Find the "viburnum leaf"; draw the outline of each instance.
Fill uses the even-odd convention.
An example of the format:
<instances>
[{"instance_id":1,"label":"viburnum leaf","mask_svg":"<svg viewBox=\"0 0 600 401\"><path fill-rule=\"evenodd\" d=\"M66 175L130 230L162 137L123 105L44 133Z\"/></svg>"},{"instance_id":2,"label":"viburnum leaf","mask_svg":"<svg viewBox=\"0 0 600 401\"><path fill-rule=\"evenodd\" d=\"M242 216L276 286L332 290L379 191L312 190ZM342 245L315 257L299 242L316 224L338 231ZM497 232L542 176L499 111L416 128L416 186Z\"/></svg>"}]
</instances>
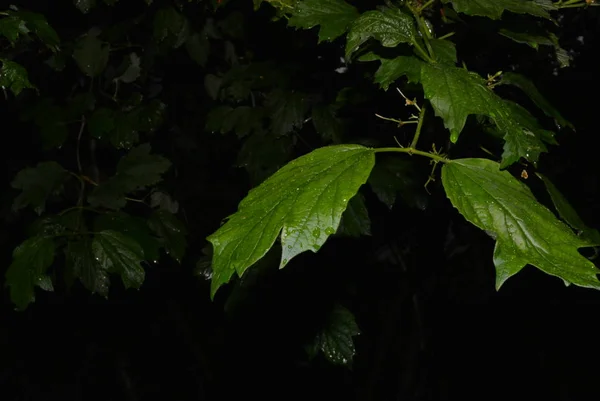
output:
<instances>
[{"instance_id":1,"label":"viburnum leaf","mask_svg":"<svg viewBox=\"0 0 600 401\"><path fill-rule=\"evenodd\" d=\"M548 274L562 278L565 282L584 287L600 289L600 282L596 276L600 271L587 259L578 253L578 248L591 246L588 242L576 236L567 225L557 219L551 211L537 201L527 186L519 181L506 171L501 171L498 163L485 159L459 159L446 164L442 167L442 182L448 197L452 203L466 219L493 237L496 241L493 259L496 267L496 288L499 289L506 280L520 271L525 265L530 264Z\"/></svg>"},{"instance_id":2,"label":"viburnum leaf","mask_svg":"<svg viewBox=\"0 0 600 401\"><path fill-rule=\"evenodd\" d=\"M54 161L40 163L34 168L27 168L20 171L10 185L14 188L22 191L16 198L13 204L13 210L19 210L28 206L32 206L39 216L44 212L47 199L61 189L62 186L68 176L68 172L64 168Z\"/></svg>"},{"instance_id":3,"label":"viburnum leaf","mask_svg":"<svg viewBox=\"0 0 600 401\"><path fill-rule=\"evenodd\" d=\"M386 7L379 10L367 11L352 23L350 30L347 36L346 53L346 59L350 60L352 54L358 50L361 45L371 38L378 40L385 47L395 47L401 43L409 43L413 44L416 42L417 34L413 17L396 8L390 8Z\"/></svg>"},{"instance_id":4,"label":"viburnum leaf","mask_svg":"<svg viewBox=\"0 0 600 401\"><path fill-rule=\"evenodd\" d=\"M2 65L0 69L0 87L10 89L15 96L19 95L23 89L29 88L32 89L37 89L29 80L27 70L19 64L15 62L0 58L0 62Z\"/></svg>"},{"instance_id":5,"label":"viburnum leaf","mask_svg":"<svg viewBox=\"0 0 600 401\"><path fill-rule=\"evenodd\" d=\"M46 289L51 288L46 284L49 279L46 275L46 271L52 264L54 260L55 246L53 240L47 237L40 236L36 236L26 240L13 251L13 260L6 273L6 283L10 288L10 296L12 301L16 306L18 310L22 310L35 300L35 292L34 288L36 285Z\"/></svg>"},{"instance_id":6,"label":"viburnum leaf","mask_svg":"<svg viewBox=\"0 0 600 401\"><path fill-rule=\"evenodd\" d=\"M416 83L420 82L421 68L422 62L417 57L411 56L400 56L393 59L388 59L380 57L372 53L367 53L358 60L363 61L368 61L381 60L381 65L374 75L374 82L379 84L383 90L388 90L389 86L403 76L406 76L409 82Z\"/></svg>"},{"instance_id":7,"label":"viburnum leaf","mask_svg":"<svg viewBox=\"0 0 600 401\"><path fill-rule=\"evenodd\" d=\"M359 15L356 8L342 0L305 0L298 3L291 13L291 17L288 21L288 25L298 28L309 29L320 24L319 37L319 42L325 41L331 41L345 33L349 26Z\"/></svg>"},{"instance_id":8,"label":"viburnum leaf","mask_svg":"<svg viewBox=\"0 0 600 401\"><path fill-rule=\"evenodd\" d=\"M154 231L159 238L167 254L168 254L178 262L181 262L187 246L186 236L187 232L182 222L177 219L175 215L165 210L158 210L153 213L148 222L148 226Z\"/></svg>"},{"instance_id":9,"label":"viburnum leaf","mask_svg":"<svg viewBox=\"0 0 600 401\"><path fill-rule=\"evenodd\" d=\"M48 23L44 15L39 13L24 11L17 11L9 10L8 13L9 17L14 17L24 22L28 30L36 35L51 51L55 52L59 50L60 40L56 32Z\"/></svg>"},{"instance_id":10,"label":"viburnum leaf","mask_svg":"<svg viewBox=\"0 0 600 401\"><path fill-rule=\"evenodd\" d=\"M527 78L519 74L510 72L502 73L502 77L498 84L501 85L511 85L520 88L546 115L555 119L556 123L562 126L567 126L573 128L573 125L562 116L559 111L555 109L539 91L533 83Z\"/></svg>"},{"instance_id":11,"label":"viburnum leaf","mask_svg":"<svg viewBox=\"0 0 600 401\"><path fill-rule=\"evenodd\" d=\"M0 19L0 35L6 37L10 43L14 46L20 35L26 35L30 32L23 20L11 15Z\"/></svg>"},{"instance_id":12,"label":"viburnum leaf","mask_svg":"<svg viewBox=\"0 0 600 401\"><path fill-rule=\"evenodd\" d=\"M546 8L537 1L523 0L444 0L445 3L452 3L453 7L457 12L477 16L482 16L494 19L500 19L504 11L508 11L519 14L528 14L539 17L548 19L552 19Z\"/></svg>"},{"instance_id":13,"label":"viburnum leaf","mask_svg":"<svg viewBox=\"0 0 600 401\"><path fill-rule=\"evenodd\" d=\"M97 37L99 33L94 30L91 30L81 37L75 44L75 48L73 52L73 57L82 72L89 77L95 77L101 74L104 70L109 60L110 44L102 41Z\"/></svg>"},{"instance_id":14,"label":"viburnum leaf","mask_svg":"<svg viewBox=\"0 0 600 401\"><path fill-rule=\"evenodd\" d=\"M343 214L336 234L344 236L359 237L362 235L369 236L371 235L371 223L366 205L364 196L359 193L350 200L346 209Z\"/></svg>"},{"instance_id":15,"label":"viburnum leaf","mask_svg":"<svg viewBox=\"0 0 600 401\"><path fill-rule=\"evenodd\" d=\"M306 94L299 92L290 92L277 89L270 93L266 100L265 106L271 119L271 130L277 136L281 136L289 133L303 125L304 119L309 107L308 98Z\"/></svg>"},{"instance_id":16,"label":"viburnum leaf","mask_svg":"<svg viewBox=\"0 0 600 401\"><path fill-rule=\"evenodd\" d=\"M354 315L347 309L340 305L336 305L330 315L327 324L316 336L314 342L314 348L320 350L329 361L334 364L347 366L351 366L353 358L355 354L355 348L353 340L354 336L360 335L360 331L356 323Z\"/></svg>"},{"instance_id":17,"label":"viburnum leaf","mask_svg":"<svg viewBox=\"0 0 600 401\"><path fill-rule=\"evenodd\" d=\"M99 215L94 221L94 231L99 231L110 230L118 232L131 238L137 242L143 249L145 260L154 261L159 259L159 251L160 245L158 239L153 236L145 220L141 218L132 216L123 212L113 212Z\"/></svg>"},{"instance_id":18,"label":"viburnum leaf","mask_svg":"<svg viewBox=\"0 0 600 401\"><path fill-rule=\"evenodd\" d=\"M455 65L457 61L456 47L454 43L448 40L438 39L433 39L429 41L434 52L436 59L440 62L452 65Z\"/></svg>"},{"instance_id":19,"label":"viburnum leaf","mask_svg":"<svg viewBox=\"0 0 600 401\"><path fill-rule=\"evenodd\" d=\"M93 293L97 293L103 297L107 297L110 283L107 270L95 259L92 249L92 241L90 237L86 236L77 240L68 242L65 251L66 260L68 268L71 269L73 276L79 278L84 287Z\"/></svg>"},{"instance_id":20,"label":"viburnum leaf","mask_svg":"<svg viewBox=\"0 0 600 401\"><path fill-rule=\"evenodd\" d=\"M539 173L535 174L543 181L555 207L560 217L571 227L579 232L581 238L588 240L590 244L596 246L600 245L600 233L595 229L588 227L583 221L575 210L564 196L552 182L545 176Z\"/></svg>"},{"instance_id":21,"label":"viburnum leaf","mask_svg":"<svg viewBox=\"0 0 600 401\"><path fill-rule=\"evenodd\" d=\"M105 230L95 234L92 243L92 250L94 257L102 269L112 273L116 273L120 275L125 288L139 288L143 283L145 276L144 270L140 264L144 259L144 254L142 248L136 241L129 237L113 230Z\"/></svg>"},{"instance_id":22,"label":"viburnum leaf","mask_svg":"<svg viewBox=\"0 0 600 401\"><path fill-rule=\"evenodd\" d=\"M157 183L162 179L162 175L170 168L170 162L162 156L154 155L150 154L150 144L143 144L133 149L118 162L116 175L97 186L92 193L88 196L88 200L93 207L105 207L113 209L118 209L124 206L126 202L125 195L132 192L151 186Z\"/></svg>"},{"instance_id":23,"label":"viburnum leaf","mask_svg":"<svg viewBox=\"0 0 600 401\"><path fill-rule=\"evenodd\" d=\"M365 183L374 164L374 150L358 145L337 145L318 149L287 164L259 186L251 191L240 204L237 210L221 228L207 238L214 248L213 264L212 297L222 284L227 283L235 271L240 276L251 266L265 255L280 234L282 247L281 268L298 254L309 250L317 252L330 235L336 232L342 215L349 201L356 193L361 185Z\"/></svg>"}]
</instances>

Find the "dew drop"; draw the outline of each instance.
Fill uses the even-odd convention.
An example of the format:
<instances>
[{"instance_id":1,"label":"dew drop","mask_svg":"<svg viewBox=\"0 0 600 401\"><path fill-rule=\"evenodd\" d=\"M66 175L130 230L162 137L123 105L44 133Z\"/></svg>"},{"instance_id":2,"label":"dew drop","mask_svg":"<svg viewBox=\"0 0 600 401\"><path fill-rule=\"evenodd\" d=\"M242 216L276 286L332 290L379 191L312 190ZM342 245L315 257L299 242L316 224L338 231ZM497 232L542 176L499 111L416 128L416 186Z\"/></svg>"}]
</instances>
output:
<instances>
[{"instance_id":1,"label":"dew drop","mask_svg":"<svg viewBox=\"0 0 600 401\"><path fill-rule=\"evenodd\" d=\"M335 230L331 227L329 227L325 229L325 233L328 235L331 235L335 233Z\"/></svg>"},{"instance_id":2,"label":"dew drop","mask_svg":"<svg viewBox=\"0 0 600 401\"><path fill-rule=\"evenodd\" d=\"M283 259L281 263L282 266L285 266L288 262L288 260L287 259Z\"/></svg>"}]
</instances>

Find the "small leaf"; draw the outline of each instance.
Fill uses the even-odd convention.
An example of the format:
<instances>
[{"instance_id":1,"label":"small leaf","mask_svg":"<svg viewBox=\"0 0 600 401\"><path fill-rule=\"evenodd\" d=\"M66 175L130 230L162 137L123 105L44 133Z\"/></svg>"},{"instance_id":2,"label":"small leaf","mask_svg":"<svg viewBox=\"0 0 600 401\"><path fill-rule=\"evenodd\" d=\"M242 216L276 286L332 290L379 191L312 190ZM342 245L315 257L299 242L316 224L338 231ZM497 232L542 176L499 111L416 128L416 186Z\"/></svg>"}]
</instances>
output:
<instances>
[{"instance_id":1,"label":"small leaf","mask_svg":"<svg viewBox=\"0 0 600 401\"><path fill-rule=\"evenodd\" d=\"M81 71L86 75L90 77L94 77L98 76L104 71L109 59L110 45L106 42L101 41L97 38L98 33L90 31L79 39L75 44L75 48L73 52L73 57Z\"/></svg>"},{"instance_id":2,"label":"small leaf","mask_svg":"<svg viewBox=\"0 0 600 401\"><path fill-rule=\"evenodd\" d=\"M315 338L315 344L317 348L321 350L327 359L333 364L340 365L351 366L355 351L353 337L359 335L360 331L353 315L350 311L340 305L336 305L329 318L327 325Z\"/></svg>"},{"instance_id":3,"label":"small leaf","mask_svg":"<svg viewBox=\"0 0 600 401\"><path fill-rule=\"evenodd\" d=\"M75 241L69 241L65 249L65 253L67 266L71 269L73 276L79 278L84 287L93 293L97 293L103 297L107 297L110 283L108 273L99 263L95 258L92 249L92 240L87 236Z\"/></svg>"},{"instance_id":4,"label":"small leaf","mask_svg":"<svg viewBox=\"0 0 600 401\"><path fill-rule=\"evenodd\" d=\"M99 215L94 221L94 231L99 231L110 230L118 232L134 240L142 247L145 260L154 261L159 259L159 251L160 245L157 238L152 235L144 219L132 216L123 212L115 212L113 213L107 213Z\"/></svg>"},{"instance_id":5,"label":"small leaf","mask_svg":"<svg viewBox=\"0 0 600 401\"><path fill-rule=\"evenodd\" d=\"M522 75L510 72L502 73L502 78L498 84L503 85L512 85L521 89L547 116L554 118L557 123L561 126L565 126L574 127L571 123L562 117L562 116L545 98L537 89L531 81Z\"/></svg>"},{"instance_id":6,"label":"small leaf","mask_svg":"<svg viewBox=\"0 0 600 401\"><path fill-rule=\"evenodd\" d=\"M306 0L299 2L293 11L291 11L291 16L288 21L288 25L298 28L309 29L314 27L320 24L319 37L319 42L326 41L332 41L345 33L352 22L360 16L356 8L342 0Z\"/></svg>"},{"instance_id":7,"label":"small leaf","mask_svg":"<svg viewBox=\"0 0 600 401\"><path fill-rule=\"evenodd\" d=\"M86 14L90 12L95 6L96 8L96 0L73 0L74 5L84 14Z\"/></svg>"},{"instance_id":8,"label":"small leaf","mask_svg":"<svg viewBox=\"0 0 600 401\"><path fill-rule=\"evenodd\" d=\"M44 212L47 199L60 190L68 175L67 171L55 161L39 163L35 168L27 168L20 171L12 182L11 186L22 191L17 197L13 204L13 210L19 210L28 206L32 206L39 216Z\"/></svg>"},{"instance_id":9,"label":"small leaf","mask_svg":"<svg viewBox=\"0 0 600 401\"><path fill-rule=\"evenodd\" d=\"M154 22L154 37L158 43L164 42L169 46L173 48L178 48L186 42L190 33L190 24L186 17L181 14L174 7L169 7L158 10L155 15Z\"/></svg>"},{"instance_id":10,"label":"small leaf","mask_svg":"<svg viewBox=\"0 0 600 401\"><path fill-rule=\"evenodd\" d=\"M318 149L289 163L256 188L250 191L248 195L240 204L237 212L218 230L207 238L214 246L212 293L213 297L218 288L229 280L235 271L240 276L257 261L262 258L273 245L277 237L281 233L282 254L280 266L284 266L297 254L310 250L317 252L329 236L337 230L340 220L349 200L355 195L361 185L365 183L374 164L374 150L358 145L337 145Z\"/></svg>"},{"instance_id":11,"label":"small leaf","mask_svg":"<svg viewBox=\"0 0 600 401\"><path fill-rule=\"evenodd\" d=\"M455 65L457 61L456 47L454 43L450 41L441 39L433 39L429 41L434 52L436 59L440 62L445 63L451 65Z\"/></svg>"},{"instance_id":12,"label":"small leaf","mask_svg":"<svg viewBox=\"0 0 600 401\"><path fill-rule=\"evenodd\" d=\"M92 243L92 250L94 257L102 269L112 273L116 273L120 275L125 288L139 288L142 284L146 275L140 264L144 258L143 250L137 242L129 237L115 231L109 230L105 230L95 234Z\"/></svg>"},{"instance_id":13,"label":"small leaf","mask_svg":"<svg viewBox=\"0 0 600 401\"><path fill-rule=\"evenodd\" d=\"M549 179L540 173L535 174L543 181L555 207L560 217L570 226L580 232L581 237L589 241L591 245L600 246L600 233L595 229L588 227L579 216L575 210L564 196Z\"/></svg>"},{"instance_id":14,"label":"small leaf","mask_svg":"<svg viewBox=\"0 0 600 401\"><path fill-rule=\"evenodd\" d=\"M346 59L350 60L352 54L358 50L361 45L371 38L380 41L382 46L387 47L395 47L401 43L415 43L417 34L413 18L396 8L383 8L383 11L375 10L366 12L354 21L347 36L346 53Z\"/></svg>"},{"instance_id":15,"label":"small leaf","mask_svg":"<svg viewBox=\"0 0 600 401\"><path fill-rule=\"evenodd\" d=\"M131 53L127 58L127 67L121 76L113 79L116 81L121 81L125 83L131 83L135 81L139 78L141 70L140 64L140 60L139 56L135 53Z\"/></svg>"},{"instance_id":16,"label":"small leaf","mask_svg":"<svg viewBox=\"0 0 600 401\"><path fill-rule=\"evenodd\" d=\"M291 91L292 92L276 89L269 94L265 102L265 106L271 119L271 130L277 136L285 135L302 126L309 106L307 95L303 93Z\"/></svg>"},{"instance_id":17,"label":"small leaf","mask_svg":"<svg viewBox=\"0 0 600 401\"><path fill-rule=\"evenodd\" d=\"M175 215L165 210L158 210L153 213L148 222L149 227L158 235L167 254L171 255L177 262L181 262L187 246L187 242L185 237L187 233L185 227L175 216Z\"/></svg>"},{"instance_id":18,"label":"small leaf","mask_svg":"<svg viewBox=\"0 0 600 401\"><path fill-rule=\"evenodd\" d=\"M52 264L54 260L55 246L51 238L37 236L28 239L16 248L13 253L13 260L6 273L6 283L10 288L10 294L11 300L16 306L18 310L24 310L31 303L35 301L35 286L43 286L48 288L47 282L46 271Z\"/></svg>"},{"instance_id":19,"label":"small leaf","mask_svg":"<svg viewBox=\"0 0 600 401\"><path fill-rule=\"evenodd\" d=\"M508 11L519 14L528 14L543 18L552 19L546 8L535 1L523 0L444 0L445 3L451 3L457 12L475 16L482 16L494 19L500 19L504 11Z\"/></svg>"},{"instance_id":20,"label":"small leaf","mask_svg":"<svg viewBox=\"0 0 600 401\"><path fill-rule=\"evenodd\" d=\"M371 236L371 223L365 203L365 198L359 193L350 200L346 209L342 216L339 227L337 231L338 235L354 237L359 237L362 235L367 236Z\"/></svg>"},{"instance_id":21,"label":"small leaf","mask_svg":"<svg viewBox=\"0 0 600 401\"><path fill-rule=\"evenodd\" d=\"M496 267L496 284L497 290L509 278L517 273L527 264L531 264L548 274L559 277L568 282L583 287L600 289L600 283L596 276L600 272L594 264L578 253L578 248L590 246L588 242L579 238L562 222L557 219L552 212L538 202L529 189L506 171L500 171L498 163L484 159L460 159L444 165L442 169L442 181L448 197L461 214L473 224L491 234L496 241L494 256L494 263Z\"/></svg>"},{"instance_id":22,"label":"small leaf","mask_svg":"<svg viewBox=\"0 0 600 401\"><path fill-rule=\"evenodd\" d=\"M187 52L191 59L201 66L205 68L207 62L210 51L210 43L206 35L202 33L194 33L188 37L185 44Z\"/></svg>"},{"instance_id":23,"label":"small leaf","mask_svg":"<svg viewBox=\"0 0 600 401\"><path fill-rule=\"evenodd\" d=\"M222 81L222 79L212 74L206 74L204 81L204 85L206 90L208 94L213 100L217 99Z\"/></svg>"},{"instance_id":24,"label":"small leaf","mask_svg":"<svg viewBox=\"0 0 600 401\"><path fill-rule=\"evenodd\" d=\"M374 75L374 82L379 84L381 88L387 91L390 85L392 84L400 78L406 76L409 82L416 83L420 82L421 68L422 62L417 58L413 56L400 56L393 59L388 59L382 58L372 53L368 53L365 57L361 57L360 61L368 61L381 60L381 65Z\"/></svg>"},{"instance_id":25,"label":"small leaf","mask_svg":"<svg viewBox=\"0 0 600 401\"><path fill-rule=\"evenodd\" d=\"M2 66L0 69L0 87L10 89L16 97L19 95L23 89L38 89L29 81L26 69L17 63L1 58L0 59Z\"/></svg>"}]
</instances>

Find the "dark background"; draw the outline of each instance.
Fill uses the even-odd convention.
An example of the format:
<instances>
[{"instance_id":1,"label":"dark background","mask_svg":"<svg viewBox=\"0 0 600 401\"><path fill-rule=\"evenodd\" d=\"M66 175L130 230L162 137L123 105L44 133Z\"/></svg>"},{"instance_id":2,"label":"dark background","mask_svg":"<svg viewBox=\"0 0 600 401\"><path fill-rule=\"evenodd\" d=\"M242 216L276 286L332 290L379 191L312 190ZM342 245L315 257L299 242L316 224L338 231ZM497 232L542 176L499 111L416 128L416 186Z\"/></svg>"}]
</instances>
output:
<instances>
[{"instance_id":1,"label":"dark background","mask_svg":"<svg viewBox=\"0 0 600 401\"><path fill-rule=\"evenodd\" d=\"M249 188L245 173L234 166L236 148L224 139L194 137L194 154L184 157L172 150L172 133L166 132L155 140L154 150L175 160L180 176L170 184L188 217L191 249L181 266L167 259L147 268L147 279L140 291L125 291L115 284L107 301L80 288L52 293L39 292L35 303L23 312L15 312L4 289L0 318L0 400L188 400L250 398L320 398L368 400L439 400L475 397L492 401L522 396L554 400L589 399L598 395L599 359L597 325L600 295L592 290L564 286L562 281L528 267L495 292L491 238L465 222L445 199L441 187L433 185L429 207L423 211L396 206L391 213L367 193L374 236L357 240L334 238L316 255L305 253L283 270L268 269L245 292L241 302L227 301L232 287L221 290L213 303L208 296L209 283L191 274L204 238L217 228L221 218L231 213ZM479 71L496 71L516 62L519 71L533 79L543 93L577 128L576 133L564 129L558 136L559 146L542 156L539 167L569 199L589 227L600 227L596 139L600 18L598 9L565 11L561 44L575 53L572 67L557 71L533 50L484 35L474 35L458 52L469 66ZM10 211L13 193L7 189L17 170L49 157L34 144L30 127L16 120L11 101L0 100L2 141L0 157L6 164L2 172L0 252L3 267L10 264L12 249L22 241L32 217ZM341 50L339 44L316 46L314 32L295 32L281 23L268 24L266 11L255 14L243 10L251 21L250 41L257 53L305 63L303 69L320 72L316 82L331 77L354 83L362 67L353 64L343 77L333 76ZM327 310L339 301L354 313L362 333L356 340L357 353L351 370L331 365L321 356L309 362L303 348L323 323ZM201 73L184 57L175 57L164 65L164 87L169 106L185 114L181 99L190 93L205 97ZM64 37L97 23L111 23L117 12L85 17L68 5L35 4L23 5L46 15ZM356 130L380 129L380 122L370 118L355 122ZM389 106L389 96L359 114L364 117ZM291 38L304 43L299 53L281 45ZM490 29L488 20L472 20L474 28ZM62 82L42 82L40 86L56 91ZM467 141L453 150L457 156L469 150ZM449 229L454 242L448 246ZM509 50L517 61L506 58ZM461 251L451 256L448 249ZM324 63L316 55L326 55Z\"/></svg>"}]
</instances>

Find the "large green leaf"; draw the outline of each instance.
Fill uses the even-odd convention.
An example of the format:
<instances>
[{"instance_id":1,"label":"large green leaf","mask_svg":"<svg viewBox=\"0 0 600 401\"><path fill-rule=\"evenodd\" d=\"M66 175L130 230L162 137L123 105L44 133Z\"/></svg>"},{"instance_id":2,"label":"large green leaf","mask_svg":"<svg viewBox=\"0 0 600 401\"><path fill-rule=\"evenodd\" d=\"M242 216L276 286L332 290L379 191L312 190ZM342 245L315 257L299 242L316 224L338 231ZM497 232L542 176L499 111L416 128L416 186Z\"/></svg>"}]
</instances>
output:
<instances>
[{"instance_id":1,"label":"large green leaf","mask_svg":"<svg viewBox=\"0 0 600 401\"><path fill-rule=\"evenodd\" d=\"M62 186L68 176L68 172L64 168L54 161L40 163L34 168L27 168L20 171L10 185L14 188L22 191L16 198L13 204L13 209L18 210L25 207L30 206L35 210L38 215L44 212L47 199L61 189Z\"/></svg>"},{"instance_id":2,"label":"large green leaf","mask_svg":"<svg viewBox=\"0 0 600 401\"><path fill-rule=\"evenodd\" d=\"M334 364L341 365L350 366L355 353L355 349L353 337L359 335L360 331L353 315L350 311L340 305L336 305L330 315L326 326L319 332L315 338L313 346L314 351L320 350L329 361Z\"/></svg>"},{"instance_id":3,"label":"large green leaf","mask_svg":"<svg viewBox=\"0 0 600 401\"><path fill-rule=\"evenodd\" d=\"M559 215L565 222L578 231L581 237L589 241L593 245L597 246L600 245L600 233L595 229L588 227L579 216L575 210L564 196L552 182L545 176L539 173L536 173L539 178L543 181L555 207Z\"/></svg>"},{"instance_id":4,"label":"large green leaf","mask_svg":"<svg viewBox=\"0 0 600 401\"><path fill-rule=\"evenodd\" d=\"M51 238L36 236L26 240L13 251L13 261L6 272L6 283L10 288L10 294L12 302L16 305L17 309L22 310L26 308L28 304L34 302L35 298L35 292L34 287L37 285L44 289L51 290L51 283L45 273L54 261L55 245Z\"/></svg>"},{"instance_id":5,"label":"large green leaf","mask_svg":"<svg viewBox=\"0 0 600 401\"><path fill-rule=\"evenodd\" d=\"M590 246L588 242L576 236L567 225L557 219L553 213L537 201L527 186L520 182L506 171L500 171L498 163L485 159L459 159L442 166L442 181L448 197L461 214L469 221L492 236L496 241L494 253L494 263L496 267L496 287L499 288L506 280L520 271L525 265L530 264L549 274L562 278L565 282L584 287L600 289L600 283L596 276L600 271L588 260L578 253L578 248Z\"/></svg>"},{"instance_id":6,"label":"large green leaf","mask_svg":"<svg viewBox=\"0 0 600 401\"><path fill-rule=\"evenodd\" d=\"M99 215L94 221L94 231L112 230L118 232L131 238L137 242L142 248L144 252L144 259L150 261L156 261L159 257L159 251L160 245L158 239L152 235L145 219L132 216L123 212L114 212Z\"/></svg>"},{"instance_id":7,"label":"large green leaf","mask_svg":"<svg viewBox=\"0 0 600 401\"><path fill-rule=\"evenodd\" d=\"M562 117L559 111L555 109L537 89L535 85L528 79L522 75L510 72L502 73L502 77L498 84L503 85L511 85L519 88L548 116L554 118L559 125L573 127L571 123Z\"/></svg>"},{"instance_id":8,"label":"large green leaf","mask_svg":"<svg viewBox=\"0 0 600 401\"><path fill-rule=\"evenodd\" d=\"M97 36L99 32L91 31L80 38L75 44L75 48L73 52L73 57L81 71L86 75L90 77L95 77L100 75L104 70L108 62L109 58L110 47L109 43L101 41Z\"/></svg>"},{"instance_id":9,"label":"large green leaf","mask_svg":"<svg viewBox=\"0 0 600 401\"><path fill-rule=\"evenodd\" d=\"M140 264L144 259L144 252L140 245L133 239L118 232L111 230L105 230L95 234L92 243L92 250L94 257L102 269L112 273L116 273L120 275L125 288L139 288L143 283L145 276L144 270Z\"/></svg>"},{"instance_id":10,"label":"large green leaf","mask_svg":"<svg viewBox=\"0 0 600 401\"><path fill-rule=\"evenodd\" d=\"M107 297L110 283L107 270L95 259L92 249L92 240L87 236L74 241L69 241L65 249L66 262L74 277L79 278L84 287L93 293L97 293L102 296Z\"/></svg>"},{"instance_id":11,"label":"large green leaf","mask_svg":"<svg viewBox=\"0 0 600 401\"><path fill-rule=\"evenodd\" d=\"M349 26L359 15L358 10L354 7L342 0L305 0L298 3L295 9L291 12L291 16L288 22L289 25L297 28L309 29L320 24L319 41L331 41L345 33Z\"/></svg>"},{"instance_id":12,"label":"large green leaf","mask_svg":"<svg viewBox=\"0 0 600 401\"><path fill-rule=\"evenodd\" d=\"M162 179L162 175L170 168L170 162L162 156L154 155L150 154L150 144L143 144L132 150L120 160L117 166L117 173L111 178L97 186L92 193L88 196L88 200L93 207L104 207L112 209L118 209L123 207L126 203L125 195L132 192L146 188L157 183Z\"/></svg>"},{"instance_id":13,"label":"large green leaf","mask_svg":"<svg viewBox=\"0 0 600 401\"><path fill-rule=\"evenodd\" d=\"M24 89L28 88L35 89L37 88L29 81L27 70L19 64L15 62L0 58L0 62L2 65L0 69L0 87L10 89L16 97Z\"/></svg>"},{"instance_id":14,"label":"large green leaf","mask_svg":"<svg viewBox=\"0 0 600 401\"><path fill-rule=\"evenodd\" d=\"M401 56L391 59L381 58L373 53L369 53L360 58L360 61L368 61L381 60L381 65L374 75L374 82L379 84L384 90L388 90L389 86L402 77L406 76L409 82L416 83L420 81L421 71L421 65L424 63L414 56Z\"/></svg>"},{"instance_id":15,"label":"large green leaf","mask_svg":"<svg viewBox=\"0 0 600 401\"><path fill-rule=\"evenodd\" d=\"M187 232L185 227L182 222L177 219L175 215L165 210L158 210L153 213L148 222L149 227L154 231L159 238L167 254L180 263L184 255L187 245L186 236Z\"/></svg>"},{"instance_id":16,"label":"large green leaf","mask_svg":"<svg viewBox=\"0 0 600 401\"><path fill-rule=\"evenodd\" d=\"M410 43L414 44L416 42L417 34L413 17L396 8L389 8L385 7L382 11L376 10L365 12L357 19L353 23L347 36L346 53L346 59L350 59L351 55L358 50L361 45L371 38L378 40L385 47L394 47L401 43Z\"/></svg>"},{"instance_id":17,"label":"large green leaf","mask_svg":"<svg viewBox=\"0 0 600 401\"><path fill-rule=\"evenodd\" d=\"M248 194L240 204L238 210L224 225L208 238L214 246L212 296L222 284L229 281L234 272L241 276L246 270L266 254L281 232L282 253L280 267L284 266L297 254L310 250L317 252L329 236L337 230L341 217L349 201L366 181L374 164L374 150L358 145L337 145L318 149L289 163Z\"/></svg>"},{"instance_id":18,"label":"large green leaf","mask_svg":"<svg viewBox=\"0 0 600 401\"><path fill-rule=\"evenodd\" d=\"M508 11L519 14L528 14L543 18L552 19L546 8L537 1L525 0L444 0L445 3L451 3L456 11L464 14L478 16L484 16L493 19L500 19L504 11Z\"/></svg>"}]
</instances>

